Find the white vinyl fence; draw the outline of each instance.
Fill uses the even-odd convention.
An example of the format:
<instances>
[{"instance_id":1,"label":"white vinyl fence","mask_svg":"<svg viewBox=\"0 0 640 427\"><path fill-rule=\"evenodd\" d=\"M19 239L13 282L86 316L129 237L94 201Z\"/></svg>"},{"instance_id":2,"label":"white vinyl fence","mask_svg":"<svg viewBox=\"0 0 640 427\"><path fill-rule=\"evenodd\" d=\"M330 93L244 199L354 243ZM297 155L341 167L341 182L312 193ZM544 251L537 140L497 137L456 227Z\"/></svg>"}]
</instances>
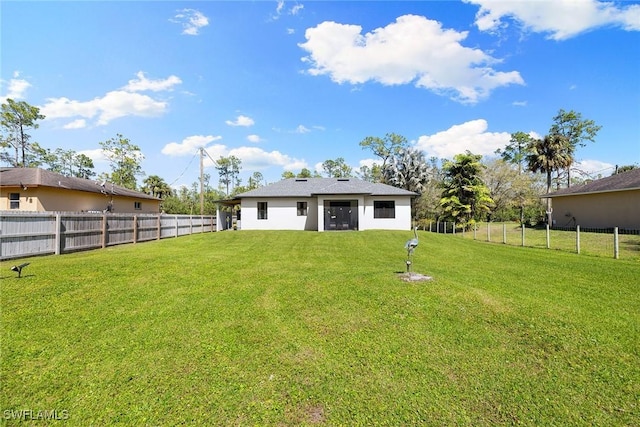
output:
<instances>
[{"instance_id":1,"label":"white vinyl fence","mask_svg":"<svg viewBox=\"0 0 640 427\"><path fill-rule=\"evenodd\" d=\"M0 215L0 260L50 254L62 254L77 251L94 249L126 243L134 243L192 234L216 231L216 216L200 216L190 215L95 213L47 212L42 213L30 212L10 212L2 211Z\"/></svg>"}]
</instances>

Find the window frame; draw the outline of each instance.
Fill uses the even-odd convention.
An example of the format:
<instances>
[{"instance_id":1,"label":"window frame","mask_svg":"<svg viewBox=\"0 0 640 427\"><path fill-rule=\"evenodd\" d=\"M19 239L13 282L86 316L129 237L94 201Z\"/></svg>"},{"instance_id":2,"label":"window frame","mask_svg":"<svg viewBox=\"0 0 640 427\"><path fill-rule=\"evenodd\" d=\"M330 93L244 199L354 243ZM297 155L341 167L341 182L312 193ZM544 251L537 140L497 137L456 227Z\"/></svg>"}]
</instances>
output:
<instances>
[{"instance_id":1,"label":"window frame","mask_svg":"<svg viewBox=\"0 0 640 427\"><path fill-rule=\"evenodd\" d=\"M134 204L134 210L142 210L142 202L138 201L135 201Z\"/></svg>"},{"instance_id":2,"label":"window frame","mask_svg":"<svg viewBox=\"0 0 640 427\"><path fill-rule=\"evenodd\" d=\"M257 219L260 220L267 220L268 218L268 202L264 201L262 202L257 202Z\"/></svg>"},{"instance_id":3,"label":"window frame","mask_svg":"<svg viewBox=\"0 0 640 427\"><path fill-rule=\"evenodd\" d=\"M9 193L9 209L12 210L19 210L20 208L20 193Z\"/></svg>"},{"instance_id":4,"label":"window frame","mask_svg":"<svg viewBox=\"0 0 640 427\"><path fill-rule=\"evenodd\" d=\"M374 219L396 219L396 207L395 209L396 201L394 200L377 200L373 202L374 212Z\"/></svg>"},{"instance_id":5,"label":"window frame","mask_svg":"<svg viewBox=\"0 0 640 427\"><path fill-rule=\"evenodd\" d=\"M308 216L308 202L304 201L298 201L297 204L297 216Z\"/></svg>"}]
</instances>

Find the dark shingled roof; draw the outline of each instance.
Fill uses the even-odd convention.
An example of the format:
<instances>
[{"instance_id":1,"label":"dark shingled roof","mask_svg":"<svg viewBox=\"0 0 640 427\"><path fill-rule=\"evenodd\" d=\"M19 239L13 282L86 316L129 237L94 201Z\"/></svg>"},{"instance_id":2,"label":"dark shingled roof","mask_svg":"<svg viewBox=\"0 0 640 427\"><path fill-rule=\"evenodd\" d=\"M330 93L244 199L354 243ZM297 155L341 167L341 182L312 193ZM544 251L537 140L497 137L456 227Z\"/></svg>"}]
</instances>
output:
<instances>
[{"instance_id":1,"label":"dark shingled roof","mask_svg":"<svg viewBox=\"0 0 640 427\"><path fill-rule=\"evenodd\" d=\"M262 187L243 193L236 195L234 199L251 198L288 197L311 197L321 195L353 195L357 194L361 195L382 196L417 196L417 193L394 187L389 185L364 181L354 178L290 178Z\"/></svg>"},{"instance_id":2,"label":"dark shingled roof","mask_svg":"<svg viewBox=\"0 0 640 427\"><path fill-rule=\"evenodd\" d=\"M46 187L61 188L73 190L115 195L136 198L158 200L156 197L115 185L107 182L103 187L100 182L96 181L66 176L53 172L38 168L2 168L0 171L0 186L5 187Z\"/></svg>"},{"instance_id":3,"label":"dark shingled roof","mask_svg":"<svg viewBox=\"0 0 640 427\"><path fill-rule=\"evenodd\" d=\"M576 195L598 193L633 190L640 190L640 168L639 168L589 182L585 184L559 190L542 197L556 197Z\"/></svg>"}]
</instances>

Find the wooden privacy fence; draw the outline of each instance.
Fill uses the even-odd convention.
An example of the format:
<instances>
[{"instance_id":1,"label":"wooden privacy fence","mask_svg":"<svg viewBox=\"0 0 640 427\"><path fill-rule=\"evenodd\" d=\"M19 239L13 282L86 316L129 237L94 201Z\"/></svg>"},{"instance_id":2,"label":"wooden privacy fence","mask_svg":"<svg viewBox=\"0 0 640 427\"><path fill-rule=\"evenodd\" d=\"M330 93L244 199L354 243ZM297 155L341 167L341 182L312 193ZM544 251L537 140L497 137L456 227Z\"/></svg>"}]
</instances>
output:
<instances>
[{"instance_id":1,"label":"wooden privacy fence","mask_svg":"<svg viewBox=\"0 0 640 427\"><path fill-rule=\"evenodd\" d=\"M196 216L190 215L95 213L47 212L43 213L25 212L0 212L0 260L48 254L62 254L77 251L95 249L120 244L141 242L191 234L216 231L216 216Z\"/></svg>"},{"instance_id":2,"label":"wooden privacy fence","mask_svg":"<svg viewBox=\"0 0 640 427\"><path fill-rule=\"evenodd\" d=\"M519 246L535 247L560 250L584 254L626 259L640 259L640 230L630 230L614 228L606 229L583 229L579 226L570 229L553 227L531 228L523 227L515 223L479 223L470 229L465 229L452 222L441 222L435 221L423 228L431 232L442 233L477 240Z\"/></svg>"}]
</instances>

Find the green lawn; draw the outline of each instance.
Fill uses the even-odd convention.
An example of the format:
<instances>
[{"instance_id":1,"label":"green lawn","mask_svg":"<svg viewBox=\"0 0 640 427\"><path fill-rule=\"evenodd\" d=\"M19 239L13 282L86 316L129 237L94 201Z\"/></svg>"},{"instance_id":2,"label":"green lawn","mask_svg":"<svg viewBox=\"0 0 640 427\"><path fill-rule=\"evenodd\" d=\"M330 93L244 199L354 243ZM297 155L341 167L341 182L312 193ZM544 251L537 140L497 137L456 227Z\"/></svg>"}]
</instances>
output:
<instances>
[{"instance_id":1,"label":"green lawn","mask_svg":"<svg viewBox=\"0 0 640 427\"><path fill-rule=\"evenodd\" d=\"M412 232L228 232L203 234L66 255L32 258L21 279L8 269L14 262L0 263L2 299L0 422L13 425L20 414L29 419L53 410L65 421L48 420L48 424L82 425L417 425L637 425L640 418L640 261L616 260L547 250L498 245L421 231L413 271L435 277L432 282L404 283L397 275L405 269L403 245Z\"/></svg>"}]
</instances>

